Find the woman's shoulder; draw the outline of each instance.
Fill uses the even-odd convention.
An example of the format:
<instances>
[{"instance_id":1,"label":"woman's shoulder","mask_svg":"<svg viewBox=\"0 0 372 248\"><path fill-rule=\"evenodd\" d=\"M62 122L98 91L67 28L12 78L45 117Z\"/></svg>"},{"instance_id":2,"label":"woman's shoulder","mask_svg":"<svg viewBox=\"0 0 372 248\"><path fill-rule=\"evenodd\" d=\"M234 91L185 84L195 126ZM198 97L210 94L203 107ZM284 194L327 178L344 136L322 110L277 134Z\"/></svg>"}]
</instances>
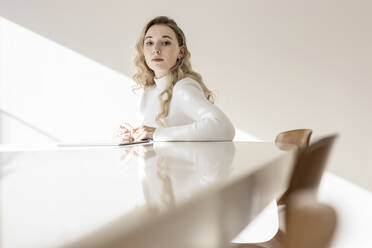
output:
<instances>
[{"instance_id":1,"label":"woman's shoulder","mask_svg":"<svg viewBox=\"0 0 372 248\"><path fill-rule=\"evenodd\" d=\"M178 81L175 85L173 89L174 93L181 91L186 91L194 89L200 90L202 93L203 91L199 83L195 80L189 77L186 77Z\"/></svg>"}]
</instances>

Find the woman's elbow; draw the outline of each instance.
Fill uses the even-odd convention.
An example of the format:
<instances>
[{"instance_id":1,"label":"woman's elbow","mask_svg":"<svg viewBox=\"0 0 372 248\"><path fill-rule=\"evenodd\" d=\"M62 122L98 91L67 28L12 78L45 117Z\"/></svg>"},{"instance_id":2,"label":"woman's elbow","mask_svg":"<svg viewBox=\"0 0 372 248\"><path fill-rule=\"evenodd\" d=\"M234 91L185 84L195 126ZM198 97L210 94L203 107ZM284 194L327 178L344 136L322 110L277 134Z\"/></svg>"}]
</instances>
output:
<instances>
[{"instance_id":1,"label":"woman's elbow","mask_svg":"<svg viewBox=\"0 0 372 248\"><path fill-rule=\"evenodd\" d=\"M232 141L234 139L235 135L235 130L234 126L230 123L230 124L225 126L223 131L224 135L226 141Z\"/></svg>"},{"instance_id":2,"label":"woman's elbow","mask_svg":"<svg viewBox=\"0 0 372 248\"><path fill-rule=\"evenodd\" d=\"M217 131L218 134L216 138L221 141L231 141L234 139L235 135L235 129L231 122L228 120L221 123L221 122L218 124Z\"/></svg>"}]
</instances>

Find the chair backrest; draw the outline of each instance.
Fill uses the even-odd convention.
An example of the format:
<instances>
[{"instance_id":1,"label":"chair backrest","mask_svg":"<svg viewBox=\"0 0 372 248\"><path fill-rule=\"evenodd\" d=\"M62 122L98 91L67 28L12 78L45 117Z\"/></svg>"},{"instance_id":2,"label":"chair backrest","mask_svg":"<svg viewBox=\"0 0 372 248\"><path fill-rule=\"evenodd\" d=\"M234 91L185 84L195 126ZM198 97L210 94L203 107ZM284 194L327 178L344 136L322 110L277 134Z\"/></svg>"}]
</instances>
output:
<instances>
[{"instance_id":1,"label":"chair backrest","mask_svg":"<svg viewBox=\"0 0 372 248\"><path fill-rule=\"evenodd\" d=\"M329 206L318 202L313 199L313 192L300 191L291 196L288 202L286 214L287 231L284 240L284 248L327 248L330 244L336 228L337 218L335 210Z\"/></svg>"},{"instance_id":2,"label":"chair backrest","mask_svg":"<svg viewBox=\"0 0 372 248\"><path fill-rule=\"evenodd\" d=\"M330 135L319 140L306 148L299 150L298 156L294 166L287 191L283 195L278 202L279 205L286 204L287 198L293 193L299 190L311 189L316 192L319 185L325 168L329 153L337 136L338 135Z\"/></svg>"},{"instance_id":3,"label":"chair backrest","mask_svg":"<svg viewBox=\"0 0 372 248\"><path fill-rule=\"evenodd\" d=\"M293 148L303 148L308 146L312 132L312 130L310 129L297 129L295 130L291 130L280 133L276 136L275 142L276 146L280 148L282 150L289 150Z\"/></svg>"}]
</instances>

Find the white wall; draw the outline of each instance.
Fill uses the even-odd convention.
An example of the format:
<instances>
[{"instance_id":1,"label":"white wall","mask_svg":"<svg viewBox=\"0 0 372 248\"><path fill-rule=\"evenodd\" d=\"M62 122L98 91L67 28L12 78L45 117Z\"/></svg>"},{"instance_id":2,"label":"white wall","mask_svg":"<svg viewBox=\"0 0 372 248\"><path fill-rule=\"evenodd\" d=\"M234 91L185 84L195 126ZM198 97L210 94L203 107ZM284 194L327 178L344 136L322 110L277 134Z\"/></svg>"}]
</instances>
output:
<instances>
[{"instance_id":1,"label":"white wall","mask_svg":"<svg viewBox=\"0 0 372 248\"><path fill-rule=\"evenodd\" d=\"M1 103L0 108L1 122L1 143L39 143L65 141L110 141L120 123L125 121L134 122L136 118L136 108L139 98L132 89L133 84L129 78L52 41L38 35L15 24L3 19L1 33L1 68L0 95Z\"/></svg>"},{"instance_id":2,"label":"white wall","mask_svg":"<svg viewBox=\"0 0 372 248\"><path fill-rule=\"evenodd\" d=\"M55 93L64 88L83 90L90 80L91 68L110 68L120 73L116 79L110 79L114 73L107 72L103 78L94 78L95 91L88 102L98 97L113 99L114 89L132 75L134 69L131 65L134 45L142 27L149 19L157 15L168 15L174 18L185 31L192 56L193 67L203 75L207 85L217 91L217 104L230 116L237 127L250 134L266 140L273 140L278 132L288 129L306 127L313 128L315 137L332 132L339 132L340 136L330 161L330 170L372 190L369 177L372 173L372 160L369 155L372 151L372 133L369 129L372 118L369 110L372 106L372 72L370 68L372 63L372 4L370 0L282 1L271 0L199 1L181 1L159 0L155 2L141 1L99 1L77 0L73 1L17 0L1 0L0 5L0 15L86 57L84 61L96 61L100 64L86 66L87 62L68 66L70 62L56 68L57 62L47 63L51 72L48 77L48 86L43 85L46 94ZM27 104L17 113L24 117L35 118L39 114L40 126L45 126L50 133L55 134L59 132L43 119L40 111L27 116ZM33 81L28 91L40 89L41 84L37 79L46 72L33 70ZM88 112L89 105L77 105L79 109L72 109L70 104L69 112ZM40 49L26 57L33 65ZM110 116L101 116L113 119L120 111L118 107ZM90 113L84 120L93 120L94 113ZM77 92L72 103L77 103L79 99ZM111 84L106 88L101 85L111 80ZM10 107L16 98L8 99ZM77 61L78 54L74 54L73 61ZM65 78L65 71L73 74ZM102 89L108 90L104 95L100 94ZM26 84L14 79L18 85ZM66 97L59 96L58 103ZM67 106L59 106L60 112ZM59 136L69 137L67 132ZM75 124L69 123L69 128L73 128ZM106 106L118 105L112 102ZM48 102L53 100L45 97ZM103 130L101 125L97 130Z\"/></svg>"}]
</instances>

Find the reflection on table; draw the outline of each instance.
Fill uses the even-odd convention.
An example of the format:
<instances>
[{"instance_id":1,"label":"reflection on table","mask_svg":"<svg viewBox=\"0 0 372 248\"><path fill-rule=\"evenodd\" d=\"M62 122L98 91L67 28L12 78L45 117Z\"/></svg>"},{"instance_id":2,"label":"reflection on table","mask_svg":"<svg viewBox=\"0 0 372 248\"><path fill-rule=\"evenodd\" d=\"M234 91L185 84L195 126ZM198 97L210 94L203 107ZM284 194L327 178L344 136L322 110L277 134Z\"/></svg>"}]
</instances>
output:
<instances>
[{"instance_id":1,"label":"reflection on table","mask_svg":"<svg viewBox=\"0 0 372 248\"><path fill-rule=\"evenodd\" d=\"M1 199L0 220L1 224L0 235L1 247L90 247L97 246L105 247L106 242L134 242L137 247L136 234L146 237L146 230L152 230L154 221L159 221L172 216L174 231L181 231L186 238L198 243L216 247L237 234L239 228L244 226L283 188L292 160L291 153L285 153L277 149L270 143L240 142L159 142L152 145L143 145L121 148L96 147L64 148L54 148L36 151L0 152L1 170L0 179ZM224 230L217 226L223 223L230 226L230 220L241 219L227 233L225 238L217 237L219 232ZM174 232L174 237L164 236L165 240L157 240L157 245L172 244L172 239L178 244L183 241ZM231 207L245 209L243 216L227 212ZM168 234L172 224L166 221L165 230ZM242 201L242 194L246 195L246 200ZM224 214L222 221L218 219L221 214ZM178 219L187 217L187 222ZM274 175L278 180L272 180ZM162 234L156 237L161 239Z\"/></svg>"},{"instance_id":2,"label":"reflection on table","mask_svg":"<svg viewBox=\"0 0 372 248\"><path fill-rule=\"evenodd\" d=\"M231 142L206 142L172 143L160 142L153 145L125 147L122 151L123 152L122 159L128 162L128 156L136 163L141 162L139 169L142 176L142 187L147 206L154 209L160 209L164 207L171 207L176 204L191 198L194 192L200 190L209 185L227 180L232 170L232 166L235 150L235 145Z\"/></svg>"}]
</instances>

